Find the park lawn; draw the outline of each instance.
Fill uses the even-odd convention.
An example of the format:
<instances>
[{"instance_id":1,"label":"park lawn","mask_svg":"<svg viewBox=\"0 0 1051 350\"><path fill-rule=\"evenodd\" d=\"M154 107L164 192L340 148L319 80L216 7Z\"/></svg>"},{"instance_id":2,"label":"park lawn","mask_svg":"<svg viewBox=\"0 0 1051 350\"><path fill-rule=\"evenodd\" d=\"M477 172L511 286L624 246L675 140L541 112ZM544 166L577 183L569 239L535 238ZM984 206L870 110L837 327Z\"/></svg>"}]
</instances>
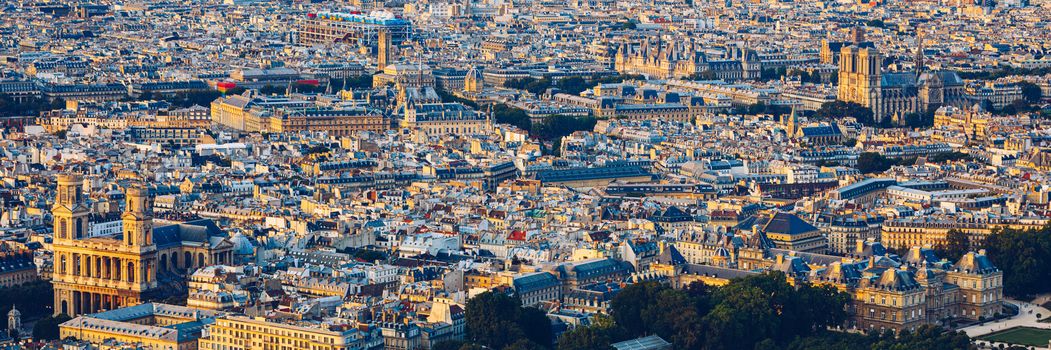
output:
<instances>
[{"instance_id":1,"label":"park lawn","mask_svg":"<svg viewBox=\"0 0 1051 350\"><path fill-rule=\"evenodd\" d=\"M1016 327L993 333L978 338L983 340L1029 346L1047 346L1051 336L1051 330L1027 327Z\"/></svg>"}]
</instances>

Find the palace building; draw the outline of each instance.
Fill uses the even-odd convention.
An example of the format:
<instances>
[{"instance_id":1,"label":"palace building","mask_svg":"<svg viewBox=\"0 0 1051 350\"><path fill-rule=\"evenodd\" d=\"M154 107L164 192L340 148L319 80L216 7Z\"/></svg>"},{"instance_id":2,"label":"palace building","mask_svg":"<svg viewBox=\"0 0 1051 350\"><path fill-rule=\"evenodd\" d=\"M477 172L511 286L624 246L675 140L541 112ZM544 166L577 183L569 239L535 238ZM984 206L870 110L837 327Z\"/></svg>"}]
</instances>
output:
<instances>
[{"instance_id":1,"label":"palace building","mask_svg":"<svg viewBox=\"0 0 1051 350\"><path fill-rule=\"evenodd\" d=\"M59 175L57 179L57 194L51 211L54 219L53 236L54 264L53 278L55 314L63 313L74 316L135 305L184 288L185 278L176 278L183 272L211 264L229 262L233 245L222 231L209 221L205 220L155 227L151 215L152 201L148 192L142 188L130 187L125 190L126 201L121 221L122 228L118 234L90 236L89 220L91 209L82 192L83 181L79 175Z\"/></svg>"},{"instance_id":2,"label":"palace building","mask_svg":"<svg viewBox=\"0 0 1051 350\"><path fill-rule=\"evenodd\" d=\"M848 329L864 331L913 330L922 325L943 325L954 319L975 321L993 317L1003 311L1003 272L993 265L983 250L969 252L955 262L938 257L932 248L913 246L902 257L892 254L880 243L871 240L857 241L856 249L845 257L782 249L760 229L751 232L715 232L682 235L673 245L659 245L659 256L670 255L680 257L675 261L657 258L648 272L666 279L674 286L684 286L695 280L721 284L735 277L767 271L777 271L785 274L790 284L829 285L852 296L847 308L848 317L843 326Z\"/></svg>"},{"instance_id":3,"label":"palace building","mask_svg":"<svg viewBox=\"0 0 1051 350\"><path fill-rule=\"evenodd\" d=\"M726 80L750 80L759 78L762 70L762 64L759 56L754 50L733 46L729 47L725 59L711 60L692 43L669 43L644 41L641 45L633 46L626 43L622 44L615 55L615 69L621 74L643 74L655 79L684 78L706 71L712 72L715 78Z\"/></svg>"}]
</instances>

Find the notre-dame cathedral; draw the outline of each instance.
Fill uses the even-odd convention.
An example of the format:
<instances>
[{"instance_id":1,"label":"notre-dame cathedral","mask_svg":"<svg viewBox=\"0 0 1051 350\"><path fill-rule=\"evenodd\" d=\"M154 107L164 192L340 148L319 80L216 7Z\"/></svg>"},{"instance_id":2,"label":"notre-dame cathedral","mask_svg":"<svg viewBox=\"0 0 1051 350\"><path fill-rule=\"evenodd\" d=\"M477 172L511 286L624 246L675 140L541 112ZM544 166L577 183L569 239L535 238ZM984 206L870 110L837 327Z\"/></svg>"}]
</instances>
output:
<instances>
[{"instance_id":1,"label":"notre-dame cathedral","mask_svg":"<svg viewBox=\"0 0 1051 350\"><path fill-rule=\"evenodd\" d=\"M857 103L872 109L874 118L880 122L888 118L898 124L904 123L904 115L911 113L921 113L946 105L961 107L967 104L963 81L955 72L941 71L924 72L922 45L916 50L915 70L911 72L882 72L883 56L874 46L855 43L851 45L844 45L839 53L838 88L837 100Z\"/></svg>"}]
</instances>

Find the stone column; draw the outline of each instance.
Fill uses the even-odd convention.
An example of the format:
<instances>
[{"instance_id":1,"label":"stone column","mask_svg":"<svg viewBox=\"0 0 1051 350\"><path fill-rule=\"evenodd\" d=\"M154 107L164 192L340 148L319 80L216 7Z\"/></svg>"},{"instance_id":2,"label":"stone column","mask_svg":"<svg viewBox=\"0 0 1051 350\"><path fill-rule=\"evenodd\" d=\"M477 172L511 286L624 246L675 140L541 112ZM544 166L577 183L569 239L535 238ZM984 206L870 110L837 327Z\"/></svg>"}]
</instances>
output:
<instances>
[{"instance_id":1,"label":"stone column","mask_svg":"<svg viewBox=\"0 0 1051 350\"><path fill-rule=\"evenodd\" d=\"M74 317L80 313L79 302L79 292L74 291L70 292L71 296L71 300L67 303L70 310L70 316Z\"/></svg>"},{"instance_id":2,"label":"stone column","mask_svg":"<svg viewBox=\"0 0 1051 350\"><path fill-rule=\"evenodd\" d=\"M79 302L81 303L81 314L86 314L91 313L90 299L90 294L85 292L80 292L80 298Z\"/></svg>"}]
</instances>

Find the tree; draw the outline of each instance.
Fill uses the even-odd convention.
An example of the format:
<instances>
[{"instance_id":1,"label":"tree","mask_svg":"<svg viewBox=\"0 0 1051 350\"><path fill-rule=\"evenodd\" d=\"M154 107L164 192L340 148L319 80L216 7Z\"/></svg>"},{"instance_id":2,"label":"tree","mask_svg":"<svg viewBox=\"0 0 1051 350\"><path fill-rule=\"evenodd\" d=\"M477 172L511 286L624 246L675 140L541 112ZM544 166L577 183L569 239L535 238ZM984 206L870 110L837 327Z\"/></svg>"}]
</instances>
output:
<instances>
[{"instance_id":1,"label":"tree","mask_svg":"<svg viewBox=\"0 0 1051 350\"><path fill-rule=\"evenodd\" d=\"M372 89L373 77L374 76L367 74L348 77L344 79L334 78L329 79L329 83L333 88L333 90L340 89L353 89L357 90L364 89Z\"/></svg>"},{"instance_id":2,"label":"tree","mask_svg":"<svg viewBox=\"0 0 1051 350\"><path fill-rule=\"evenodd\" d=\"M502 349L512 345L519 346L515 349L528 349L527 344L513 344L524 340L546 347L552 342L551 324L544 313L538 309L532 308L521 308L519 300L502 293L485 292L469 300L466 306L466 314L467 334L469 339L474 342L491 348Z\"/></svg>"},{"instance_id":3,"label":"tree","mask_svg":"<svg viewBox=\"0 0 1051 350\"><path fill-rule=\"evenodd\" d=\"M30 282L15 286L0 288L0 320L0 329L6 329L8 320L6 316L13 306L17 306L22 315L23 321L33 320L53 314L52 304L41 302L41 300L53 300L53 289L51 283L42 280Z\"/></svg>"},{"instance_id":4,"label":"tree","mask_svg":"<svg viewBox=\"0 0 1051 350\"><path fill-rule=\"evenodd\" d=\"M928 162L935 163L940 163L949 161L953 161L966 160L971 158L968 154L956 151L952 151L954 152L939 153L932 156L927 159Z\"/></svg>"},{"instance_id":5,"label":"tree","mask_svg":"<svg viewBox=\"0 0 1051 350\"><path fill-rule=\"evenodd\" d=\"M834 101L823 104L815 113L816 119L831 120L835 120L847 117L853 117L860 123L867 125L875 125L872 110L857 103L840 101Z\"/></svg>"},{"instance_id":6,"label":"tree","mask_svg":"<svg viewBox=\"0 0 1051 350\"><path fill-rule=\"evenodd\" d=\"M546 347L553 343L553 335L551 326L551 322L547 317L545 312L535 307L518 308L517 320L518 326L522 331L526 339L533 343L542 345Z\"/></svg>"},{"instance_id":7,"label":"tree","mask_svg":"<svg viewBox=\"0 0 1051 350\"><path fill-rule=\"evenodd\" d=\"M286 90L285 88L272 85L266 85L259 89L258 90L259 94L266 95L281 95L285 94Z\"/></svg>"},{"instance_id":8,"label":"tree","mask_svg":"<svg viewBox=\"0 0 1051 350\"><path fill-rule=\"evenodd\" d=\"M525 90L538 95L543 93L551 86L551 82L548 78L538 79L530 77L524 77L526 78L514 79L510 79L504 82L503 86L509 88L521 90Z\"/></svg>"},{"instance_id":9,"label":"tree","mask_svg":"<svg viewBox=\"0 0 1051 350\"><path fill-rule=\"evenodd\" d=\"M781 105L770 105L762 103L759 103L748 106L747 114L753 115L764 114L770 114L776 116L784 115L788 114L792 111L789 107Z\"/></svg>"},{"instance_id":10,"label":"tree","mask_svg":"<svg viewBox=\"0 0 1051 350\"><path fill-rule=\"evenodd\" d=\"M33 98L25 99L20 102L16 102L13 98L7 95L0 94L0 117L21 116L36 116L42 111L48 111L57 109L61 109L65 107L65 101L60 98L51 101L41 98Z\"/></svg>"},{"instance_id":11,"label":"tree","mask_svg":"<svg viewBox=\"0 0 1051 350\"><path fill-rule=\"evenodd\" d=\"M649 334L655 334L674 343L676 348L695 348L700 346L704 337L702 317L708 310L706 289L694 286L691 293L673 289L665 285L653 282L630 285L620 291L611 302L611 314L627 339ZM668 310L677 310L669 313Z\"/></svg>"},{"instance_id":12,"label":"tree","mask_svg":"<svg viewBox=\"0 0 1051 350\"><path fill-rule=\"evenodd\" d=\"M591 86L587 80L582 77L578 76L570 76L562 79L558 81L557 86L559 89L567 93L576 95L586 90Z\"/></svg>"},{"instance_id":13,"label":"tree","mask_svg":"<svg viewBox=\"0 0 1051 350\"><path fill-rule=\"evenodd\" d=\"M503 350L543 350L547 348L527 339L519 339L513 343L503 348Z\"/></svg>"},{"instance_id":14,"label":"tree","mask_svg":"<svg viewBox=\"0 0 1051 350\"><path fill-rule=\"evenodd\" d=\"M947 232L946 243L944 247L938 247L941 249L937 249L939 255L951 261L956 261L970 250L970 245L971 247L969 236L963 231L957 229L953 229Z\"/></svg>"},{"instance_id":15,"label":"tree","mask_svg":"<svg viewBox=\"0 0 1051 350\"><path fill-rule=\"evenodd\" d=\"M1015 297L1024 298L1037 294L1051 292L1051 246L1051 226L1036 230L1000 229L986 237L982 245L986 249L988 258L998 268L1003 271L1004 294Z\"/></svg>"},{"instance_id":16,"label":"tree","mask_svg":"<svg viewBox=\"0 0 1051 350\"><path fill-rule=\"evenodd\" d=\"M1037 85L1031 82L1026 81L1022 81L1017 84L1020 86L1023 98L1024 101L1030 104L1036 104L1040 102L1042 97L1042 93L1041 88Z\"/></svg>"},{"instance_id":17,"label":"tree","mask_svg":"<svg viewBox=\"0 0 1051 350\"><path fill-rule=\"evenodd\" d=\"M530 130L532 136L545 140L552 140L566 136L578 131L585 131L594 129L597 122L596 118L588 116L581 117L561 115L552 115L547 117L540 123L533 124Z\"/></svg>"},{"instance_id":18,"label":"tree","mask_svg":"<svg viewBox=\"0 0 1051 350\"><path fill-rule=\"evenodd\" d=\"M33 329L33 338L40 340L55 340L59 339L59 325L71 319L67 314L60 314L54 317L48 316L36 322Z\"/></svg>"},{"instance_id":19,"label":"tree","mask_svg":"<svg viewBox=\"0 0 1051 350\"><path fill-rule=\"evenodd\" d=\"M897 163L897 161L887 158L878 153L872 152L864 152L859 155L856 167L860 172L864 174L881 173L889 169Z\"/></svg>"},{"instance_id":20,"label":"tree","mask_svg":"<svg viewBox=\"0 0 1051 350\"><path fill-rule=\"evenodd\" d=\"M743 349L754 348L754 344L765 339L773 338L781 325L767 295L758 287L732 283L718 290L721 300L705 318L703 322L707 327L706 337L707 343L711 349Z\"/></svg>"},{"instance_id":21,"label":"tree","mask_svg":"<svg viewBox=\"0 0 1051 350\"><path fill-rule=\"evenodd\" d=\"M617 324L621 326L630 337L636 337L645 334L648 328L642 316L645 309L649 306L651 301L655 299L656 294L667 287L657 283L641 283L628 286L621 290L610 302L611 314Z\"/></svg>"},{"instance_id":22,"label":"tree","mask_svg":"<svg viewBox=\"0 0 1051 350\"><path fill-rule=\"evenodd\" d=\"M923 113L909 113L904 116L905 125L911 128L921 128L930 127L934 125L934 110L929 110Z\"/></svg>"},{"instance_id":23,"label":"tree","mask_svg":"<svg viewBox=\"0 0 1051 350\"><path fill-rule=\"evenodd\" d=\"M179 92L169 96L162 96L156 97L169 103L176 107L186 108L196 105L205 106L209 106L211 102L223 95L218 90L194 90L192 91ZM144 95L139 97L140 100L146 100L151 99Z\"/></svg>"},{"instance_id":24,"label":"tree","mask_svg":"<svg viewBox=\"0 0 1051 350\"><path fill-rule=\"evenodd\" d=\"M493 119L497 123L510 124L527 131L531 130L532 126L531 120L528 114L524 110L516 108L510 107L504 104L496 104L492 106Z\"/></svg>"},{"instance_id":25,"label":"tree","mask_svg":"<svg viewBox=\"0 0 1051 350\"><path fill-rule=\"evenodd\" d=\"M611 349L610 344L613 342L608 329L592 325L593 326L578 327L561 335L558 340L557 349L562 350L574 350Z\"/></svg>"}]
</instances>

